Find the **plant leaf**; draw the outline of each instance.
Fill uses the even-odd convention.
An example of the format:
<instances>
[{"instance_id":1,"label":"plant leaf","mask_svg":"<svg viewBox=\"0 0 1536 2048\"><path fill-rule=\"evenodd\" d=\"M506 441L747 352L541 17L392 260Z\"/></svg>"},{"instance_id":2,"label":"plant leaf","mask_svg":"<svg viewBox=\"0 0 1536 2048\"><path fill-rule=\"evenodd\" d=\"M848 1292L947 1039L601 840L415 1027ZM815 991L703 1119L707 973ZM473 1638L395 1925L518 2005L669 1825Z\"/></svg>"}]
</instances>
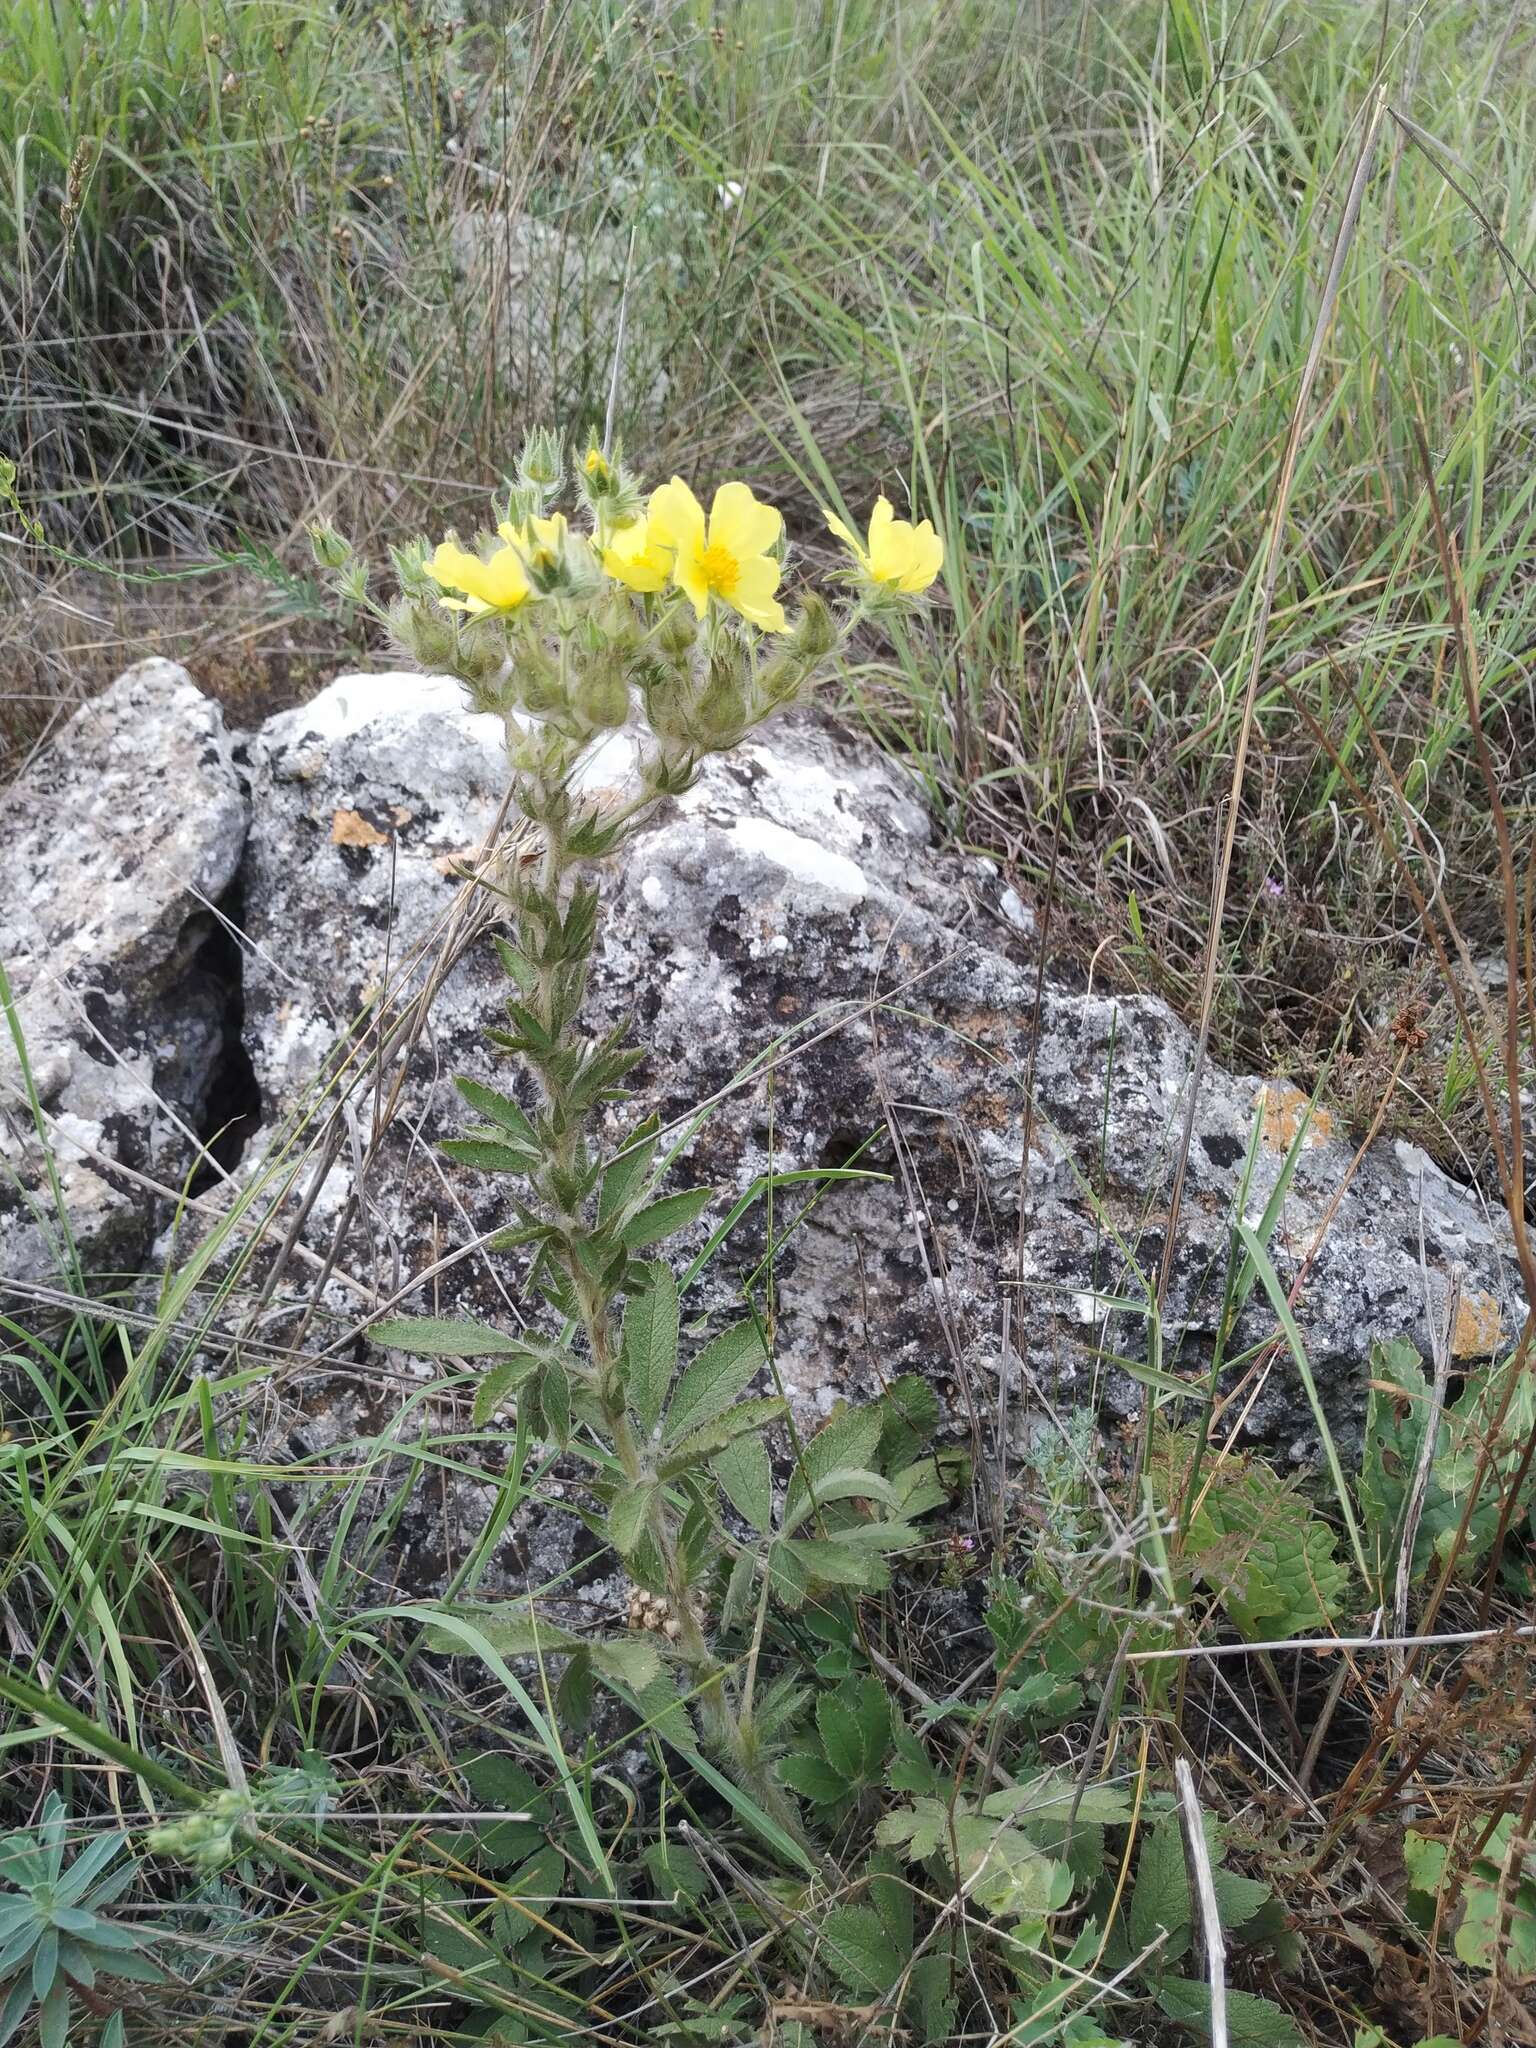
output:
<instances>
[{"instance_id":1,"label":"plant leaf","mask_svg":"<svg viewBox=\"0 0 1536 2048\"><path fill-rule=\"evenodd\" d=\"M675 1278L666 1263L657 1260L649 1265L649 1285L640 1293L631 1295L624 1310L623 1339L629 1404L645 1439L650 1439L662 1414L677 1361L679 1318L678 1292Z\"/></svg>"},{"instance_id":2,"label":"plant leaf","mask_svg":"<svg viewBox=\"0 0 1536 2048\"><path fill-rule=\"evenodd\" d=\"M777 1767L781 1780L813 1804L830 1806L845 1798L852 1788L835 1770L821 1751L805 1749L793 1751L781 1759Z\"/></svg>"},{"instance_id":3,"label":"plant leaf","mask_svg":"<svg viewBox=\"0 0 1536 2048\"><path fill-rule=\"evenodd\" d=\"M520 1146L537 1155L539 1140L533 1124L517 1103L507 1095L469 1077L461 1075L455 1077L455 1085L468 1103L481 1115L510 1133L518 1140Z\"/></svg>"},{"instance_id":4,"label":"plant leaf","mask_svg":"<svg viewBox=\"0 0 1536 2048\"><path fill-rule=\"evenodd\" d=\"M820 1930L829 1966L851 1993L864 2000L880 1999L895 1984L908 1959L895 1945L879 1916L870 1906L844 1905L832 1908L821 1921Z\"/></svg>"},{"instance_id":5,"label":"plant leaf","mask_svg":"<svg viewBox=\"0 0 1536 2048\"><path fill-rule=\"evenodd\" d=\"M622 1235L625 1247L632 1251L647 1247L683 1230L696 1220L714 1199L715 1191L712 1187L700 1187L664 1197L642 1209L626 1224Z\"/></svg>"},{"instance_id":6,"label":"plant leaf","mask_svg":"<svg viewBox=\"0 0 1536 2048\"><path fill-rule=\"evenodd\" d=\"M499 1333L479 1324L434 1317L402 1317L389 1319L371 1326L370 1335L382 1345L424 1356L455 1358L484 1357L503 1357L524 1348L522 1340Z\"/></svg>"},{"instance_id":7,"label":"plant leaf","mask_svg":"<svg viewBox=\"0 0 1536 2048\"><path fill-rule=\"evenodd\" d=\"M786 1413L786 1404L778 1397L758 1397L738 1403L690 1435L661 1461L658 1474L664 1479L669 1479L713 1457L739 1439L768 1427Z\"/></svg>"},{"instance_id":8,"label":"plant leaf","mask_svg":"<svg viewBox=\"0 0 1536 2048\"><path fill-rule=\"evenodd\" d=\"M766 1533L772 1521L773 1489L771 1461L759 1434L748 1434L737 1439L714 1456L710 1465L727 1499L758 1534Z\"/></svg>"},{"instance_id":9,"label":"plant leaf","mask_svg":"<svg viewBox=\"0 0 1536 2048\"><path fill-rule=\"evenodd\" d=\"M891 1741L892 1718L890 1701L883 1687L872 1676L848 1680L834 1693L823 1694L817 1701L816 1722L828 1762L850 1788L878 1779Z\"/></svg>"},{"instance_id":10,"label":"plant leaf","mask_svg":"<svg viewBox=\"0 0 1536 2048\"><path fill-rule=\"evenodd\" d=\"M540 1162L538 1154L515 1147L501 1140L487 1136L473 1136L462 1138L440 1140L437 1149L450 1159L482 1171L527 1176L538 1168Z\"/></svg>"},{"instance_id":11,"label":"plant leaf","mask_svg":"<svg viewBox=\"0 0 1536 2048\"><path fill-rule=\"evenodd\" d=\"M761 1368L765 1355L762 1340L755 1323L744 1321L728 1327L706 1346L681 1376L667 1413L663 1440L671 1444L721 1413L737 1399Z\"/></svg>"},{"instance_id":12,"label":"plant leaf","mask_svg":"<svg viewBox=\"0 0 1536 2048\"><path fill-rule=\"evenodd\" d=\"M1232 2048L1303 2048L1303 2039L1293 2022L1281 2008L1265 1998L1228 1988L1226 1998L1228 2033ZM1208 2039L1210 2035L1210 1989L1203 1981L1174 1978L1166 1979L1157 1993L1157 2002L1166 2015Z\"/></svg>"},{"instance_id":13,"label":"plant leaf","mask_svg":"<svg viewBox=\"0 0 1536 2048\"><path fill-rule=\"evenodd\" d=\"M653 1481L639 1485L631 1486L619 1494L610 1508L607 1519L608 1536L621 1556L628 1557L636 1548L646 1530L658 1489Z\"/></svg>"}]
</instances>

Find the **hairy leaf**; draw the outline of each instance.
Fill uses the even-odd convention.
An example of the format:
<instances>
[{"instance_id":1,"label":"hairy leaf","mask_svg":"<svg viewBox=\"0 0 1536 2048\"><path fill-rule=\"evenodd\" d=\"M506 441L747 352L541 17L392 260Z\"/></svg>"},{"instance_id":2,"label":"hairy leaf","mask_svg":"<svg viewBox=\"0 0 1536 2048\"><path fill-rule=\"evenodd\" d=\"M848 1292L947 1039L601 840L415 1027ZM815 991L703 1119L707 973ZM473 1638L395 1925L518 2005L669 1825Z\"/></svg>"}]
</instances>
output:
<instances>
[{"instance_id":1,"label":"hairy leaf","mask_svg":"<svg viewBox=\"0 0 1536 2048\"><path fill-rule=\"evenodd\" d=\"M537 1154L511 1145L491 1136L472 1136L463 1138L446 1139L439 1142L438 1149L450 1159L481 1171L526 1176L537 1170L540 1160Z\"/></svg>"},{"instance_id":2,"label":"hairy leaf","mask_svg":"<svg viewBox=\"0 0 1536 2048\"><path fill-rule=\"evenodd\" d=\"M879 1775L891 1742L891 1704L883 1687L872 1676L847 1681L834 1693L823 1694L817 1702L816 1717L818 1730L828 1762L850 1787L874 1781Z\"/></svg>"},{"instance_id":3,"label":"hairy leaf","mask_svg":"<svg viewBox=\"0 0 1536 2048\"><path fill-rule=\"evenodd\" d=\"M714 1199L714 1188L701 1187L664 1197L642 1209L626 1224L623 1233L623 1243L631 1251L642 1249L660 1241L686 1228L698 1218Z\"/></svg>"},{"instance_id":4,"label":"hairy leaf","mask_svg":"<svg viewBox=\"0 0 1536 2048\"><path fill-rule=\"evenodd\" d=\"M505 1357L524 1348L521 1338L512 1338L481 1325L442 1318L409 1316L388 1319L372 1326L370 1334L378 1343L422 1356L457 1358L482 1357Z\"/></svg>"},{"instance_id":5,"label":"hairy leaf","mask_svg":"<svg viewBox=\"0 0 1536 2048\"><path fill-rule=\"evenodd\" d=\"M1228 1988L1226 1999L1228 2034L1232 2048L1303 2048L1303 2038L1286 2012L1266 1998ZM1158 1993L1158 2003L1165 2014L1204 2037L1210 2038L1210 1987L1202 1981L1172 1978L1165 1980Z\"/></svg>"},{"instance_id":6,"label":"hairy leaf","mask_svg":"<svg viewBox=\"0 0 1536 2048\"><path fill-rule=\"evenodd\" d=\"M832 1908L821 1920L820 1931L829 1965L852 1994L865 2001L880 1998L895 1984L910 1956L899 1949L874 1909L863 1905L843 1905Z\"/></svg>"},{"instance_id":7,"label":"hairy leaf","mask_svg":"<svg viewBox=\"0 0 1536 2048\"><path fill-rule=\"evenodd\" d=\"M813 1804L831 1806L847 1797L851 1788L833 1767L823 1752L818 1748L796 1750L782 1758L777 1767L780 1779Z\"/></svg>"},{"instance_id":8,"label":"hairy leaf","mask_svg":"<svg viewBox=\"0 0 1536 2048\"><path fill-rule=\"evenodd\" d=\"M473 1419L477 1427L483 1427L503 1404L529 1379L540 1363L539 1353L525 1351L491 1367L477 1385L473 1407Z\"/></svg>"},{"instance_id":9,"label":"hairy leaf","mask_svg":"<svg viewBox=\"0 0 1536 2048\"><path fill-rule=\"evenodd\" d=\"M483 1116L515 1137L521 1149L537 1154L540 1148L537 1134L530 1119L512 1098L468 1076L455 1076L455 1084L468 1103Z\"/></svg>"},{"instance_id":10,"label":"hairy leaf","mask_svg":"<svg viewBox=\"0 0 1536 2048\"><path fill-rule=\"evenodd\" d=\"M754 1433L739 1438L716 1454L711 1461L711 1469L730 1503L758 1534L766 1533L772 1521L773 1487L771 1462L760 1436Z\"/></svg>"},{"instance_id":11,"label":"hairy leaf","mask_svg":"<svg viewBox=\"0 0 1536 2048\"><path fill-rule=\"evenodd\" d=\"M663 1440L672 1444L724 1411L738 1398L761 1368L765 1355L759 1331L751 1321L745 1321L729 1327L709 1343L681 1376L667 1413Z\"/></svg>"},{"instance_id":12,"label":"hairy leaf","mask_svg":"<svg viewBox=\"0 0 1536 2048\"><path fill-rule=\"evenodd\" d=\"M620 1493L609 1509L607 1526L608 1536L621 1556L627 1557L635 1550L648 1525L657 1490L653 1481L640 1485L630 1486Z\"/></svg>"},{"instance_id":13,"label":"hairy leaf","mask_svg":"<svg viewBox=\"0 0 1536 2048\"><path fill-rule=\"evenodd\" d=\"M644 1437L649 1439L661 1417L677 1361L679 1318L678 1292L674 1275L663 1261L655 1261L648 1267L649 1281L644 1291L629 1298L624 1314L623 1339L629 1405Z\"/></svg>"}]
</instances>

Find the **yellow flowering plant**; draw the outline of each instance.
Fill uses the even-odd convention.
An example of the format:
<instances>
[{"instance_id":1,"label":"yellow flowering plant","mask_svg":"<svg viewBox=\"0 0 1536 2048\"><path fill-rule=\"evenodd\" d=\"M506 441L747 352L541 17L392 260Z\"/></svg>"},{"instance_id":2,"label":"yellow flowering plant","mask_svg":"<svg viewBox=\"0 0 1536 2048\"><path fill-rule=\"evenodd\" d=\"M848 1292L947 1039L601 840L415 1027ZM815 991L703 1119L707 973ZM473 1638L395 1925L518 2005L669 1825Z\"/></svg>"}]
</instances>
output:
<instances>
[{"instance_id":1,"label":"yellow flowering plant","mask_svg":"<svg viewBox=\"0 0 1536 2048\"><path fill-rule=\"evenodd\" d=\"M862 615L917 605L940 571L943 550L930 526L900 523L881 499L864 545L838 524L852 559L834 599L790 583L783 517L742 482L722 483L706 506L678 476L646 493L619 457L590 442L562 507L566 465L552 436L537 435L486 532L396 550L399 596L381 617L423 667L457 676L474 708L503 718L520 853L492 875L509 930L496 941L512 987L497 1047L522 1062L531 1082L522 1100L467 1077L458 1084L482 1126L443 1149L513 1182L506 1242L532 1258L524 1286L543 1295L563 1324L561 1336L535 1340L432 1317L396 1317L375 1335L414 1354L489 1360L474 1404L481 1423L505 1405L560 1447L584 1431L593 1461L589 1490L636 1590L630 1621L658 1639L573 1643L525 1602L477 1617L477 1629L505 1655L536 1647L587 1659L590 1673L644 1693L676 1662L715 1753L790 1825L781 1788L764 1770L766 1731L714 1644L710 1605L725 1558L728 1606L776 1595L793 1606L818 1584L869 1589L884 1582L884 1557L915 1534L863 1437L832 1467L825 1499L794 1485L776 1518L764 1433L784 1413L781 1401L743 1398L766 1360L757 1323L735 1324L683 1362L677 1280L653 1248L701 1214L713 1190L659 1196L656 1120L638 1121L606 1162L594 1147L592 1124L641 1055L618 1033L591 1039L579 1021L599 920L598 864L618 853L657 803L690 787L702 764L814 687ZM620 727L634 734L636 767L628 790L585 789L581 770L597 744ZM367 572L336 533L315 530L316 557L353 601L367 601ZM853 1516L852 1499L874 1504L874 1517Z\"/></svg>"}]
</instances>

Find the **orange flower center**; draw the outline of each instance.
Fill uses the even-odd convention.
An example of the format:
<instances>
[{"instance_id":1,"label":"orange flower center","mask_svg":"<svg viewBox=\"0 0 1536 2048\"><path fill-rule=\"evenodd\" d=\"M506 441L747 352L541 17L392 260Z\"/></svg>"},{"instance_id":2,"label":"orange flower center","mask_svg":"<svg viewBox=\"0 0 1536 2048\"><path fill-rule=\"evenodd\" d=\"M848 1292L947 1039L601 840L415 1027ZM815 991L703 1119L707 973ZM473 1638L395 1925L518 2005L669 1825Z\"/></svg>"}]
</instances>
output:
<instances>
[{"instance_id":1,"label":"orange flower center","mask_svg":"<svg viewBox=\"0 0 1536 2048\"><path fill-rule=\"evenodd\" d=\"M717 543L706 546L699 559L699 571L708 588L727 599L739 580L740 566L734 554L721 544Z\"/></svg>"}]
</instances>

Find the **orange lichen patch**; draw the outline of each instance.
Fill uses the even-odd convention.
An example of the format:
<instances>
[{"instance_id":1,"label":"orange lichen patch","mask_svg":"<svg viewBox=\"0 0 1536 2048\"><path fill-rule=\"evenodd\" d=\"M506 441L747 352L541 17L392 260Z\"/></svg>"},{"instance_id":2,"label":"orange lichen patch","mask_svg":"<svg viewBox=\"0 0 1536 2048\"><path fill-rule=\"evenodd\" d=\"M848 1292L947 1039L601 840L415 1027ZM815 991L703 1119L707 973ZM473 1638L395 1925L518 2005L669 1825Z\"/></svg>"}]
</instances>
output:
<instances>
[{"instance_id":1,"label":"orange lichen patch","mask_svg":"<svg viewBox=\"0 0 1536 2048\"><path fill-rule=\"evenodd\" d=\"M363 848L381 846L388 843L388 834L381 830L358 811L339 808L332 814L331 843L336 846Z\"/></svg>"},{"instance_id":2,"label":"orange lichen patch","mask_svg":"<svg viewBox=\"0 0 1536 2048\"><path fill-rule=\"evenodd\" d=\"M999 1093L989 1091L975 1094L966 1105L966 1115L970 1121L995 1129L1004 1129L1023 1113L1021 1107Z\"/></svg>"},{"instance_id":3,"label":"orange lichen patch","mask_svg":"<svg viewBox=\"0 0 1536 2048\"><path fill-rule=\"evenodd\" d=\"M1504 1345L1506 1338L1497 1301L1489 1294L1473 1292L1463 1295L1459 1303L1452 1345L1453 1356L1458 1358L1491 1356Z\"/></svg>"},{"instance_id":4,"label":"orange lichen patch","mask_svg":"<svg viewBox=\"0 0 1536 2048\"><path fill-rule=\"evenodd\" d=\"M1289 1083L1263 1083L1254 1098L1262 1108L1261 1140L1269 1150L1283 1153L1289 1151L1305 1122L1304 1149L1311 1149L1327 1142L1332 1133L1333 1123L1331 1113L1320 1105L1308 1113L1310 1099L1304 1091Z\"/></svg>"}]
</instances>

